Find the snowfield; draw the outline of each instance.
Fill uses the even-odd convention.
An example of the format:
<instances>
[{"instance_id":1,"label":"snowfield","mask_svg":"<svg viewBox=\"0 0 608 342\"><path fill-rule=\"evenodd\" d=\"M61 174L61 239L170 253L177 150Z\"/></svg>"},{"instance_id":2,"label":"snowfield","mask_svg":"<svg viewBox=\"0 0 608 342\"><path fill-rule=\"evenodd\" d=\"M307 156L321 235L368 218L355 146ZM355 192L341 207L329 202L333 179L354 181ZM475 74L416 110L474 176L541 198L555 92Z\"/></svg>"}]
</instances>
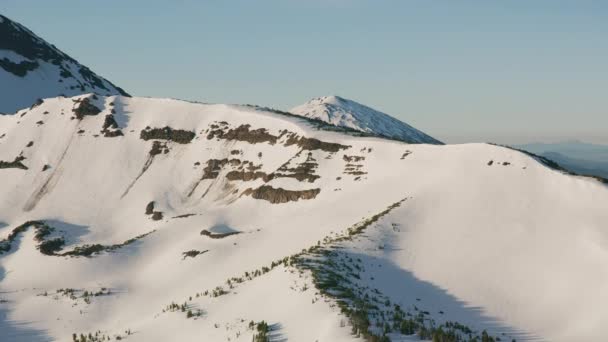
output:
<instances>
[{"instance_id":1,"label":"snowfield","mask_svg":"<svg viewBox=\"0 0 608 342\"><path fill-rule=\"evenodd\" d=\"M199 104L175 100L91 95L57 97L0 119L0 341L72 341L74 333L88 341L122 338L131 341L251 341L267 323L270 341L348 341L385 335L393 341L419 340L420 326L448 329L454 321L467 336L481 336L484 330L491 336L507 340L595 341L608 337L606 300L608 283L607 187L594 179L565 175L518 151L486 144L448 145L413 144L340 133L296 117L247 106ZM408 331L410 321L419 324L413 334Z\"/></svg>"}]
</instances>

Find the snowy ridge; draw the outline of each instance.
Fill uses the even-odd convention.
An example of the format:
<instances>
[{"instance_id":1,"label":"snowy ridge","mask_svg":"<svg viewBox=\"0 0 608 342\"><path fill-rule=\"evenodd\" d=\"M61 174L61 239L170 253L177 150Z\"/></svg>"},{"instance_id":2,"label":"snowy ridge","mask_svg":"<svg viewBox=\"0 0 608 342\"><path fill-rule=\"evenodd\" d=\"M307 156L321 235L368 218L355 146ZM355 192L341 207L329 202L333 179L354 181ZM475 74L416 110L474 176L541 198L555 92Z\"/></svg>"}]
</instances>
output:
<instances>
[{"instance_id":1,"label":"snowy ridge","mask_svg":"<svg viewBox=\"0 0 608 342\"><path fill-rule=\"evenodd\" d=\"M0 94L0 113L10 114L19 109L30 106L38 99L62 95L69 96L93 92L103 95L128 95L127 93L107 80L95 74L89 69L33 33L28 29L4 16L0 15L0 86L2 90Z\"/></svg>"},{"instance_id":2,"label":"snowy ridge","mask_svg":"<svg viewBox=\"0 0 608 342\"><path fill-rule=\"evenodd\" d=\"M386 114L375 110L354 101L337 96L326 96L324 97L315 98L304 104L291 109L290 112L306 117L321 120L334 125L351 128L364 132L412 143L441 144L441 142L433 138L409 125Z\"/></svg>"},{"instance_id":3,"label":"snowy ridge","mask_svg":"<svg viewBox=\"0 0 608 342\"><path fill-rule=\"evenodd\" d=\"M485 144L449 145L414 144L317 130L302 119L242 106L200 104L164 99L88 95L46 99L40 105L0 118L0 304L0 331L11 341L66 341L83 334L86 342L118 337L128 341L206 340L213 341L251 341L254 335L267 334L271 340L308 341L353 341L385 335L393 341L410 341L448 330L479 338L485 333L503 340L602 340L608 333L602 318L608 314L603 302L608 284L607 187L592 179L570 176L548 168L521 152Z\"/></svg>"}]
</instances>

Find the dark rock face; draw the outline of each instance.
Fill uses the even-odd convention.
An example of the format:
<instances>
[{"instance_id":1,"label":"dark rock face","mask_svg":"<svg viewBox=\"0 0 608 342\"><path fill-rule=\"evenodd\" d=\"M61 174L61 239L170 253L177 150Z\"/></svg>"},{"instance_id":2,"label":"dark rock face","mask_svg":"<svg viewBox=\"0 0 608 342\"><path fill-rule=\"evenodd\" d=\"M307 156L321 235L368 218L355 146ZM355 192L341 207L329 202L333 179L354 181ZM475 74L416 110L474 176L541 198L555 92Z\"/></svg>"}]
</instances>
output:
<instances>
[{"instance_id":1,"label":"dark rock face","mask_svg":"<svg viewBox=\"0 0 608 342\"><path fill-rule=\"evenodd\" d=\"M146 129L142 130L139 137L143 140L159 139L160 140L167 140L182 144L190 143L195 136L194 132L190 131L175 129L173 129L167 126L163 128L154 128L146 127Z\"/></svg>"},{"instance_id":2,"label":"dark rock face","mask_svg":"<svg viewBox=\"0 0 608 342\"><path fill-rule=\"evenodd\" d=\"M93 116L98 115L101 111L102 110L92 104L89 98L83 98L73 110L74 113L77 119L81 120L86 116Z\"/></svg>"},{"instance_id":3,"label":"dark rock face","mask_svg":"<svg viewBox=\"0 0 608 342\"><path fill-rule=\"evenodd\" d=\"M248 189L242 194L249 195L255 199L259 199L268 201L274 204L285 203L293 201L314 199L320 192L320 189L296 190L287 190L280 188L274 188L268 185L263 185L256 189Z\"/></svg>"},{"instance_id":4,"label":"dark rock face","mask_svg":"<svg viewBox=\"0 0 608 342\"><path fill-rule=\"evenodd\" d=\"M254 130L250 130L250 125L242 125L234 129L230 129L226 130L219 127L220 126L215 125L216 128L211 130L208 134L206 138L210 140L215 138L227 140L231 140L244 141L253 144L267 142L274 145L277 141L278 137L273 135L269 133L263 128L256 129Z\"/></svg>"}]
</instances>

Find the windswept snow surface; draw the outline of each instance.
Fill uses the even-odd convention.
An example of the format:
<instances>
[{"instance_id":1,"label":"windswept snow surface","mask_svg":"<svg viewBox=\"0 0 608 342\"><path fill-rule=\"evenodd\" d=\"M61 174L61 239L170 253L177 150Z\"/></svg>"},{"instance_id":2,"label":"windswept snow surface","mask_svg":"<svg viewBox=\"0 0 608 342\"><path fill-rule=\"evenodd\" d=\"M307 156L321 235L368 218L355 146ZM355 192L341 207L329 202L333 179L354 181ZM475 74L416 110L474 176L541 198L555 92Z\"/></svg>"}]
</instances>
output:
<instances>
[{"instance_id":1,"label":"windswept snow surface","mask_svg":"<svg viewBox=\"0 0 608 342\"><path fill-rule=\"evenodd\" d=\"M399 140L410 143L441 144L441 142L409 125L393 117L351 100L346 99L338 96L326 96L324 97L315 98L304 104L291 109L290 112L306 117L320 120L338 126L351 128L360 131Z\"/></svg>"},{"instance_id":2,"label":"windswept snow surface","mask_svg":"<svg viewBox=\"0 0 608 342\"><path fill-rule=\"evenodd\" d=\"M20 24L0 15L0 114L10 114L18 110L32 105L38 99L62 95L69 96L93 92L105 95L127 95L123 90L95 73L38 36Z\"/></svg>"},{"instance_id":3,"label":"windswept snow surface","mask_svg":"<svg viewBox=\"0 0 608 342\"><path fill-rule=\"evenodd\" d=\"M14 236L8 251L0 255L0 340L72 341L72 334L98 334L134 341L200 340L217 341L251 341L254 331L248 328L250 322L268 321L274 341L357 341L335 298L319 294L310 271L285 263L264 271L263 267L320 244L405 199L399 206L384 214L361 234L331 243L343 257L360 263L360 273L351 283L377 291L404 310L424 312L438 324L455 320L479 333L484 329L503 340L593 341L607 338L608 262L608 188L596 180L562 174L519 152L486 144L451 145L407 144L400 142L317 130L305 120L242 106L198 104L174 100L83 95L71 98L53 98L0 120L0 224L0 247L6 245L12 231L27 221L38 220L55 229L42 239L64 238L64 246L47 255L35 235L41 232L34 225ZM101 109L77 118L74 109L83 107L84 102ZM389 336L396 341L417 339L392 332ZM263 271L249 280L244 272ZM102 250L85 254L96 243ZM216 236L200 234L210 228Z\"/></svg>"}]
</instances>

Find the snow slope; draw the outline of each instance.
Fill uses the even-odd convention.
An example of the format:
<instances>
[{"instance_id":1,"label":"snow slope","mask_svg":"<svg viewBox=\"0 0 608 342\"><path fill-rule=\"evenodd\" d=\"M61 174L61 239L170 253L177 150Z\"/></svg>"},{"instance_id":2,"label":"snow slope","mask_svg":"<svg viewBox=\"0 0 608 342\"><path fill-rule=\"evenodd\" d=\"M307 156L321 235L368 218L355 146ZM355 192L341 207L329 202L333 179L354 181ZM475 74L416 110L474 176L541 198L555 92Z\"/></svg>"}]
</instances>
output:
<instances>
[{"instance_id":1,"label":"snow slope","mask_svg":"<svg viewBox=\"0 0 608 342\"><path fill-rule=\"evenodd\" d=\"M313 119L317 119L338 126L347 127L360 131L412 143L441 144L441 142L407 124L384 113L380 112L356 102L337 96L326 96L324 97L315 98L304 104L291 109L292 113Z\"/></svg>"},{"instance_id":2,"label":"snow slope","mask_svg":"<svg viewBox=\"0 0 608 342\"><path fill-rule=\"evenodd\" d=\"M105 95L128 95L120 88L95 73L41 38L23 26L0 14L0 89L0 113L12 113L19 109L30 106L39 98L55 97L61 95L70 96L93 92Z\"/></svg>"},{"instance_id":3,"label":"snow slope","mask_svg":"<svg viewBox=\"0 0 608 342\"><path fill-rule=\"evenodd\" d=\"M607 187L596 180L562 174L515 150L484 144L452 145L412 144L321 130L304 119L246 106L200 104L174 100L83 95L78 97L45 99L41 105L0 118L0 236L0 249L8 247L0 256L0 325L3 341L71 341L73 333L138 341L196 340L223 341L251 341L256 331L249 328L249 322L269 322L272 341L353 341L353 321L340 309L358 297L367 304L371 331L382 335L382 324L391 321L396 307L431 327L458 321L478 337L483 330L503 340L589 341L606 339L608 328L605 323L608 279ZM418 340L416 336L390 328L387 335L394 341ZM30 220L39 220L38 225L14 231ZM60 247L42 244L53 239L64 239ZM44 233L43 224L54 229L40 239L35 235ZM322 279L341 279L330 287Z\"/></svg>"}]
</instances>

